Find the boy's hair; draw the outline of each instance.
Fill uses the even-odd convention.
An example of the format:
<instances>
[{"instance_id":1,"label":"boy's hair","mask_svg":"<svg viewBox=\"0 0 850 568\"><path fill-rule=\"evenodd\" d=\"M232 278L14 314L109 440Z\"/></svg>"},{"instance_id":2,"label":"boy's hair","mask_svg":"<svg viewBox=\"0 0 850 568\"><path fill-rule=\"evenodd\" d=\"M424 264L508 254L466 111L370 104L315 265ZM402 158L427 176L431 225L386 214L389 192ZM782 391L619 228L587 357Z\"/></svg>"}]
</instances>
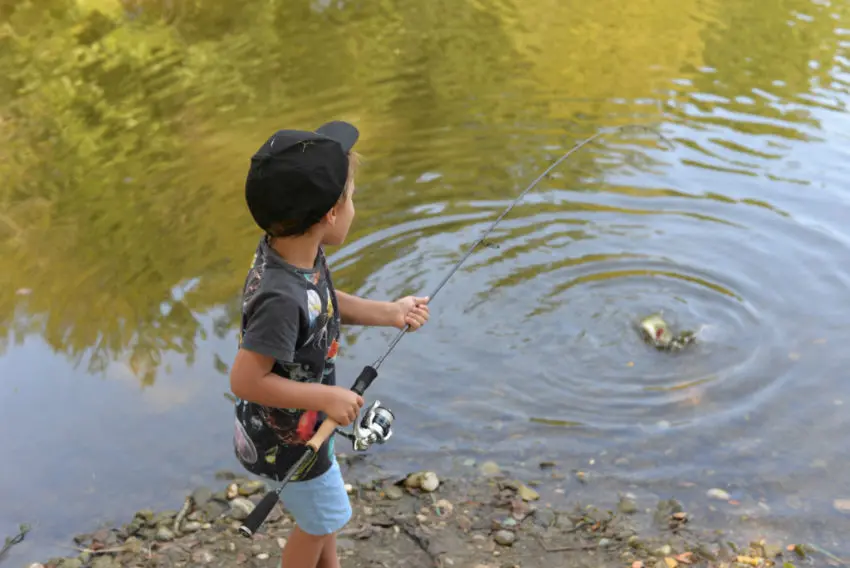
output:
<instances>
[{"instance_id":1,"label":"boy's hair","mask_svg":"<svg viewBox=\"0 0 850 568\"><path fill-rule=\"evenodd\" d=\"M252 158L245 189L247 205L257 225L272 237L293 236L303 234L319 221L335 205L347 198L361 156L351 149L360 134L355 127L345 122L335 121L324 125L315 132L292 130L281 130L268 139Z\"/></svg>"}]
</instances>

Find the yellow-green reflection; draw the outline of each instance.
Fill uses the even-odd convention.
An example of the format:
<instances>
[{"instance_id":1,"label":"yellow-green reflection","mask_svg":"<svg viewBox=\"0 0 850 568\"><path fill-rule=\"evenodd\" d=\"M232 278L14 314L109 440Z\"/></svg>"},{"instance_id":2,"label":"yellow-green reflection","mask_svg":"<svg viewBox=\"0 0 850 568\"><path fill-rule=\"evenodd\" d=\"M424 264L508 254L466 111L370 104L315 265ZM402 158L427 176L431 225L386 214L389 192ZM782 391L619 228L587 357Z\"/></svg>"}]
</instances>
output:
<instances>
[{"instance_id":1,"label":"yellow-green reflection","mask_svg":"<svg viewBox=\"0 0 850 568\"><path fill-rule=\"evenodd\" d=\"M687 141L712 161L684 163L747 175L764 175L765 162L783 160L783 149L768 152L752 147L748 135L769 136L787 145L810 139L819 125L806 108L831 108L815 91L834 83L832 74L842 41L836 30L850 21L847 6L822 7L803 0L734 1L660 0L565 2L490 0L436 0L345 3L286 0L256 4L233 1L55 0L0 3L0 336L9 341L37 333L57 351L100 368L123 354L142 382L152 384L164 349L194 357L203 315L224 306L213 332L223 335L238 315L237 296L256 236L242 202L243 178L250 154L272 130L284 126L313 127L330 117L354 120L363 132L361 149L366 157L352 242L372 232L422 217L411 208L428 203L445 205L440 217L479 211L469 201L507 199L547 162L557 145L565 147L603 125L672 120L696 129L721 127L744 136L735 140ZM674 189L639 190L587 182L622 167L649 167L645 142L623 135L629 149L577 153L562 170L558 186L573 191L592 188L640 198L685 195ZM356 289L395 252L389 247L340 271L341 286ZM651 213L651 209L582 204L540 204L533 211ZM715 193L699 196L773 208L766 200L735 199ZM414 183L424 171L441 174L441 183ZM419 233L405 234L395 246L408 246ZM795 102L794 110L782 110L774 101ZM709 220L707 215L684 211L678 214Z\"/></svg>"}]
</instances>

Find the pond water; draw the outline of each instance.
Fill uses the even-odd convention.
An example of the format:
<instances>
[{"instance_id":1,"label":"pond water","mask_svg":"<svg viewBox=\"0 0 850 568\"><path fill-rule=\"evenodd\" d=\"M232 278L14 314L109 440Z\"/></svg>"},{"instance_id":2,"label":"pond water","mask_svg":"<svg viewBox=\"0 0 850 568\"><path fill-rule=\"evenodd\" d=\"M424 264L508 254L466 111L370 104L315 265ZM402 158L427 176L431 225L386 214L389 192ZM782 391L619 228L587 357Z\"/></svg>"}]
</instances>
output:
<instances>
[{"instance_id":1,"label":"pond water","mask_svg":"<svg viewBox=\"0 0 850 568\"><path fill-rule=\"evenodd\" d=\"M850 519L834 502L850 498L850 383L848 372L850 253L850 4L825 0L594 0L279 1L255 6L234 1L51 0L37 3L0 3L0 326L0 500L0 536L12 535L21 521L35 529L9 556L13 564L67 553L71 536L107 521L125 522L139 507L175 507L187 489L237 465L231 450L232 411L226 374L235 351L239 293L258 235L244 206L243 185L249 157L271 132L282 127L314 128L328 119L350 120L361 129L357 216L348 242L331 256L337 288L378 299L429 293L510 201L567 148L604 128L639 123L659 130L673 146L640 129L608 134L574 154L522 201L434 298L431 323L399 343L367 396L391 407L397 416L394 439L369 455L387 471L489 459L532 476L541 459L593 473L596 483L566 485L574 498L623 489L702 504L709 488L725 488L739 504L717 503L704 514L720 526L735 520L747 530L811 541L850 558ZM338 378L345 385L383 352L394 330L352 328L346 333ZM696 346L679 354L659 353L640 341L634 322L658 310L677 327L701 330Z\"/></svg>"}]
</instances>

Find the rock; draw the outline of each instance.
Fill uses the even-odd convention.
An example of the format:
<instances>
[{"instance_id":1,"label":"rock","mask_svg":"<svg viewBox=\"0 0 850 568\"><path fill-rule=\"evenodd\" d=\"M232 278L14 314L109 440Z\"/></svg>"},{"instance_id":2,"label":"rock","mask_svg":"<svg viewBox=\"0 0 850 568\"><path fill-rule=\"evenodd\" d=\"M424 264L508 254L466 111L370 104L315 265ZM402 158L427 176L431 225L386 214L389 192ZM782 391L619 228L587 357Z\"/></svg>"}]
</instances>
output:
<instances>
[{"instance_id":1,"label":"rock","mask_svg":"<svg viewBox=\"0 0 850 568\"><path fill-rule=\"evenodd\" d=\"M199 509L205 506L212 498L212 492L209 488L203 487L199 487L193 491L192 495L192 499L196 508Z\"/></svg>"},{"instance_id":2,"label":"rock","mask_svg":"<svg viewBox=\"0 0 850 568\"><path fill-rule=\"evenodd\" d=\"M104 555L95 558L91 566L93 568L116 568L120 566L112 557Z\"/></svg>"},{"instance_id":3,"label":"rock","mask_svg":"<svg viewBox=\"0 0 850 568\"><path fill-rule=\"evenodd\" d=\"M210 520L214 520L218 518L223 514L228 511L228 505L220 501L215 500L211 500L203 507L202 511L206 518Z\"/></svg>"},{"instance_id":4,"label":"rock","mask_svg":"<svg viewBox=\"0 0 850 568\"><path fill-rule=\"evenodd\" d=\"M538 500L540 497L538 493L534 490L523 484L519 484L517 492L521 499L525 501L531 501Z\"/></svg>"},{"instance_id":5,"label":"rock","mask_svg":"<svg viewBox=\"0 0 850 568\"><path fill-rule=\"evenodd\" d=\"M731 499L729 493L724 490L717 488L713 488L706 492L707 497L711 499L727 501Z\"/></svg>"},{"instance_id":6,"label":"rock","mask_svg":"<svg viewBox=\"0 0 850 568\"><path fill-rule=\"evenodd\" d=\"M486 461L480 467L480 472L486 476L498 475L502 471L499 465L492 461Z\"/></svg>"},{"instance_id":7,"label":"rock","mask_svg":"<svg viewBox=\"0 0 850 568\"><path fill-rule=\"evenodd\" d=\"M192 556L192 562L200 564L209 564L215 560L215 556L208 550L203 548L193 551Z\"/></svg>"},{"instance_id":8,"label":"rock","mask_svg":"<svg viewBox=\"0 0 850 568\"><path fill-rule=\"evenodd\" d=\"M195 521L190 521L185 523L182 527L182 532L189 533L196 532L202 528L202 523Z\"/></svg>"},{"instance_id":9,"label":"rock","mask_svg":"<svg viewBox=\"0 0 850 568\"><path fill-rule=\"evenodd\" d=\"M555 521L556 516L554 512L550 509L541 509L534 512L534 523L544 528L550 527Z\"/></svg>"},{"instance_id":10,"label":"rock","mask_svg":"<svg viewBox=\"0 0 850 568\"><path fill-rule=\"evenodd\" d=\"M136 512L135 517L140 519L146 523L152 523L155 513L151 510L147 509L143 509Z\"/></svg>"},{"instance_id":11,"label":"rock","mask_svg":"<svg viewBox=\"0 0 850 568\"><path fill-rule=\"evenodd\" d=\"M660 557L664 557L669 556L672 554L672 547L669 545L664 545L655 551L655 555Z\"/></svg>"},{"instance_id":12,"label":"rock","mask_svg":"<svg viewBox=\"0 0 850 568\"><path fill-rule=\"evenodd\" d=\"M836 499L833 501L833 505L836 510L843 513L850 513L850 499Z\"/></svg>"},{"instance_id":13,"label":"rock","mask_svg":"<svg viewBox=\"0 0 850 568\"><path fill-rule=\"evenodd\" d=\"M638 509L637 505L634 500L627 497L622 497L618 505L618 509L621 513L630 515L636 513Z\"/></svg>"},{"instance_id":14,"label":"rock","mask_svg":"<svg viewBox=\"0 0 850 568\"><path fill-rule=\"evenodd\" d=\"M156 540L164 542L168 541L173 540L175 536L173 532L169 529L165 527L161 527L156 531L155 538Z\"/></svg>"},{"instance_id":15,"label":"rock","mask_svg":"<svg viewBox=\"0 0 850 568\"><path fill-rule=\"evenodd\" d=\"M257 559L261 560L265 560L269 559L270 555L267 553L261 553L257 555Z\"/></svg>"},{"instance_id":16,"label":"rock","mask_svg":"<svg viewBox=\"0 0 850 568\"><path fill-rule=\"evenodd\" d=\"M28 568L45 568L43 564L39 563L36 562L29 565Z\"/></svg>"},{"instance_id":17,"label":"rock","mask_svg":"<svg viewBox=\"0 0 850 568\"><path fill-rule=\"evenodd\" d=\"M264 492L266 488L266 484L263 481L255 480L245 482L238 486L238 494L242 496L250 496L260 492Z\"/></svg>"},{"instance_id":18,"label":"rock","mask_svg":"<svg viewBox=\"0 0 850 568\"><path fill-rule=\"evenodd\" d=\"M60 561L57 568L82 568L83 563L80 559L76 558L65 558Z\"/></svg>"},{"instance_id":19,"label":"rock","mask_svg":"<svg viewBox=\"0 0 850 568\"><path fill-rule=\"evenodd\" d=\"M426 492L431 492L435 491L438 487L440 482L435 472L429 471L423 474L421 481L421 489Z\"/></svg>"},{"instance_id":20,"label":"rock","mask_svg":"<svg viewBox=\"0 0 850 568\"><path fill-rule=\"evenodd\" d=\"M438 510L442 516L447 516L452 514L453 510L453 504L449 501L445 499L440 499L434 504L435 510Z\"/></svg>"},{"instance_id":21,"label":"rock","mask_svg":"<svg viewBox=\"0 0 850 568\"><path fill-rule=\"evenodd\" d=\"M230 505L229 516L233 519L240 521L244 520L253 510L255 506L250 500L241 497L237 497L230 501Z\"/></svg>"},{"instance_id":22,"label":"rock","mask_svg":"<svg viewBox=\"0 0 850 568\"><path fill-rule=\"evenodd\" d=\"M353 494L355 490L353 485L347 482L344 486L345 492L349 495Z\"/></svg>"},{"instance_id":23,"label":"rock","mask_svg":"<svg viewBox=\"0 0 850 568\"><path fill-rule=\"evenodd\" d=\"M129 537L122 545L127 551L133 554L138 554L142 549L143 544L142 541L135 537Z\"/></svg>"},{"instance_id":24,"label":"rock","mask_svg":"<svg viewBox=\"0 0 850 568\"><path fill-rule=\"evenodd\" d=\"M633 535L627 540L627 544L631 547L636 549L640 548L644 545L643 544L639 538L635 535Z\"/></svg>"},{"instance_id":25,"label":"rock","mask_svg":"<svg viewBox=\"0 0 850 568\"><path fill-rule=\"evenodd\" d=\"M613 545L613 541L607 538L603 538L599 540L598 544L599 548L607 548Z\"/></svg>"},{"instance_id":26,"label":"rock","mask_svg":"<svg viewBox=\"0 0 850 568\"><path fill-rule=\"evenodd\" d=\"M504 546L512 546L516 539L516 536L514 532L506 530L498 530L494 535L494 541L498 544Z\"/></svg>"},{"instance_id":27,"label":"rock","mask_svg":"<svg viewBox=\"0 0 850 568\"><path fill-rule=\"evenodd\" d=\"M505 517L503 518L498 518L493 520L491 524L491 529L495 531L504 530L515 530L518 524L516 520L512 517Z\"/></svg>"},{"instance_id":28,"label":"rock","mask_svg":"<svg viewBox=\"0 0 850 568\"><path fill-rule=\"evenodd\" d=\"M404 482L405 487L412 489L417 489L421 487L421 484L424 473L422 472L416 472L408 475Z\"/></svg>"},{"instance_id":29,"label":"rock","mask_svg":"<svg viewBox=\"0 0 850 568\"><path fill-rule=\"evenodd\" d=\"M278 537L280 538L277 538L277 543L279 548L282 549L286 546L287 542L287 539L282 537Z\"/></svg>"},{"instance_id":30,"label":"rock","mask_svg":"<svg viewBox=\"0 0 850 568\"><path fill-rule=\"evenodd\" d=\"M239 486L235 483L231 483L227 488L225 493L227 500L231 500L237 497L239 493Z\"/></svg>"},{"instance_id":31,"label":"rock","mask_svg":"<svg viewBox=\"0 0 850 568\"><path fill-rule=\"evenodd\" d=\"M397 500L403 498L403 491L399 487L394 485L391 485L385 488L384 492L387 498L391 500Z\"/></svg>"}]
</instances>

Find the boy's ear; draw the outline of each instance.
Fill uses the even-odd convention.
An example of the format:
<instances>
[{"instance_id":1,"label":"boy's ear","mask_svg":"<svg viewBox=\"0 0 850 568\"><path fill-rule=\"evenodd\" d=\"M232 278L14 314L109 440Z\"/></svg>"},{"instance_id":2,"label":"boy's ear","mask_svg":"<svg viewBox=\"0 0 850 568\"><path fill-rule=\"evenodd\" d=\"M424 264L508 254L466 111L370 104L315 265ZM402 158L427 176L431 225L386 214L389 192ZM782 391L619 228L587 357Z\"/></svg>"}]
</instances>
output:
<instances>
[{"instance_id":1,"label":"boy's ear","mask_svg":"<svg viewBox=\"0 0 850 568\"><path fill-rule=\"evenodd\" d=\"M324 218L327 223L332 226L334 226L337 215L337 203L325 214Z\"/></svg>"}]
</instances>

